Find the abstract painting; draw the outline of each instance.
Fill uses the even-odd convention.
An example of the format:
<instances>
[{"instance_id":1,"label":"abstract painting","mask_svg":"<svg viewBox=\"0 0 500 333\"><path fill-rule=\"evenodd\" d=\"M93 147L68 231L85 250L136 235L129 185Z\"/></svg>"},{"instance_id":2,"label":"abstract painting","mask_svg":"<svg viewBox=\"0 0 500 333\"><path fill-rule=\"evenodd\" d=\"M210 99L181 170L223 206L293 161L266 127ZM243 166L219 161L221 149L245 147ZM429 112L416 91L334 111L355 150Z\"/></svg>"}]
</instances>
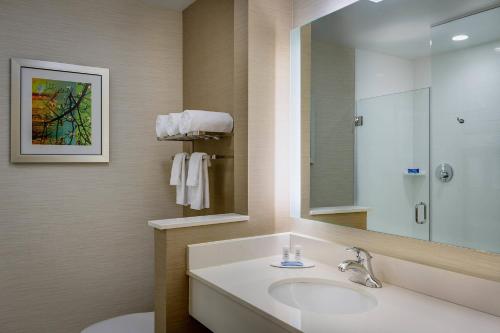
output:
<instances>
[{"instance_id":1,"label":"abstract painting","mask_svg":"<svg viewBox=\"0 0 500 333\"><path fill-rule=\"evenodd\" d=\"M12 163L89 162L109 162L109 69L25 59L11 59L11 159Z\"/></svg>"},{"instance_id":2,"label":"abstract painting","mask_svg":"<svg viewBox=\"0 0 500 333\"><path fill-rule=\"evenodd\" d=\"M52 80L40 78L32 78L32 144L61 145L91 145L92 121L91 117L92 109L92 87L90 83L73 82Z\"/></svg>"}]
</instances>

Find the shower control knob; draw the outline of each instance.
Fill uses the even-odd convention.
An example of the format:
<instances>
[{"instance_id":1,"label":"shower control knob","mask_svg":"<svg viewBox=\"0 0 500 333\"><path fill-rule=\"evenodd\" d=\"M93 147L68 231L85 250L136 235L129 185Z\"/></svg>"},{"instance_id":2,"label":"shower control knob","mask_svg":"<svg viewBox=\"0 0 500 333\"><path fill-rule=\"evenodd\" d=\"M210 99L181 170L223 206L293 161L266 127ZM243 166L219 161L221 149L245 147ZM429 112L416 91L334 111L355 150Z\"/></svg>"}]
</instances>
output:
<instances>
[{"instance_id":1,"label":"shower control knob","mask_svg":"<svg viewBox=\"0 0 500 333\"><path fill-rule=\"evenodd\" d=\"M442 163L437 167L436 171L436 175L439 180L444 183L450 182L452 180L453 176L453 169L450 165L446 163Z\"/></svg>"}]
</instances>

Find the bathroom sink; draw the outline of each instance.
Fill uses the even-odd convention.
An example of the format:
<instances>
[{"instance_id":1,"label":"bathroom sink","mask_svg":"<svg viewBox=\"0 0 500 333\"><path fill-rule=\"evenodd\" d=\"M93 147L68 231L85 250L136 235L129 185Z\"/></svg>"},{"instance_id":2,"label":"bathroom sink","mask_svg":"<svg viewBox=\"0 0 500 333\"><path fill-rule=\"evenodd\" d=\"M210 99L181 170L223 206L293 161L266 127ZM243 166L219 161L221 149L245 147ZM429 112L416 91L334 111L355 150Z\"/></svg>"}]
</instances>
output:
<instances>
[{"instance_id":1,"label":"bathroom sink","mask_svg":"<svg viewBox=\"0 0 500 333\"><path fill-rule=\"evenodd\" d=\"M316 279L289 279L279 281L271 285L268 291L271 296L278 301L292 307L303 311L316 313L333 315L338 314L352 314L366 312L376 307L377 303L376 298L360 288L357 288L343 283L330 280Z\"/></svg>"}]
</instances>

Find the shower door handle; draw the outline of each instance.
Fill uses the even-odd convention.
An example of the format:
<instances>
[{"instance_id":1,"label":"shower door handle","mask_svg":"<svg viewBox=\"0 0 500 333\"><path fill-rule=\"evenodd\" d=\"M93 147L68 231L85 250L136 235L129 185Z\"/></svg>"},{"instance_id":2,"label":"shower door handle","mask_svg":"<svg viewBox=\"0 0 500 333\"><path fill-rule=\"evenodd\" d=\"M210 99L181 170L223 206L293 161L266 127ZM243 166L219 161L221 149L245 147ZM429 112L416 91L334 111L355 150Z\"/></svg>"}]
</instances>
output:
<instances>
[{"instance_id":1,"label":"shower door handle","mask_svg":"<svg viewBox=\"0 0 500 333\"><path fill-rule=\"evenodd\" d=\"M427 205L423 202L421 202L415 205L415 222L418 224L423 224L426 222L427 218Z\"/></svg>"}]
</instances>

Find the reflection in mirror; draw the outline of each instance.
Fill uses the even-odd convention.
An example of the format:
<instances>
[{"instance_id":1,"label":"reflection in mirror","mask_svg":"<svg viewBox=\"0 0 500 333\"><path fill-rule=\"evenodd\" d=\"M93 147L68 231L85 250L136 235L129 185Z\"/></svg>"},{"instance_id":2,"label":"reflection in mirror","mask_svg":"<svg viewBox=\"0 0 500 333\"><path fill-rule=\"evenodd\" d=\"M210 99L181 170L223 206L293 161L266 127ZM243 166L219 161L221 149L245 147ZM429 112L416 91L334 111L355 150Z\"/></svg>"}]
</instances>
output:
<instances>
[{"instance_id":1,"label":"reflection in mirror","mask_svg":"<svg viewBox=\"0 0 500 333\"><path fill-rule=\"evenodd\" d=\"M452 244L500 253L500 159L500 1L476 0L386 0L377 3L361 0L301 28L302 162L302 217L351 227Z\"/></svg>"}]
</instances>

